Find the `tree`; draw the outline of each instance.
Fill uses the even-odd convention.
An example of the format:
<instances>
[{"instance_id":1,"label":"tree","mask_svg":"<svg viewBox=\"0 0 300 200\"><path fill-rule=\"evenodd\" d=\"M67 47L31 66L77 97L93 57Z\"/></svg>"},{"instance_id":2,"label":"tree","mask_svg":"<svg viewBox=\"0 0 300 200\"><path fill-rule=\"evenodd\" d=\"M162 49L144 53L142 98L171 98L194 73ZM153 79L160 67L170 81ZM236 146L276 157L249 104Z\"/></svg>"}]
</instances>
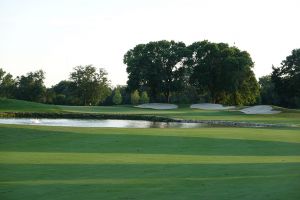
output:
<instances>
[{"instance_id":1,"label":"tree","mask_svg":"<svg viewBox=\"0 0 300 200\"><path fill-rule=\"evenodd\" d=\"M272 83L271 75L267 75L260 78L259 77L260 93L261 103L264 104L275 105L279 103L278 100L278 96L276 92L275 91L275 86L273 82Z\"/></svg>"},{"instance_id":2,"label":"tree","mask_svg":"<svg viewBox=\"0 0 300 200\"><path fill-rule=\"evenodd\" d=\"M279 101L279 105L283 106L292 107L300 107L300 49L294 49L291 54L292 55L287 56L285 60L283 60L280 67L273 67L273 71L271 77L272 81L274 84L276 93L278 94Z\"/></svg>"},{"instance_id":3,"label":"tree","mask_svg":"<svg viewBox=\"0 0 300 200\"><path fill-rule=\"evenodd\" d=\"M77 98L77 93L75 83L71 81L63 80L64 81L60 81L59 83L52 87L52 88L55 93L55 97L53 101L54 104L63 105L80 105L80 100L78 96Z\"/></svg>"},{"instance_id":4,"label":"tree","mask_svg":"<svg viewBox=\"0 0 300 200\"><path fill-rule=\"evenodd\" d=\"M16 98L19 99L32 101L39 102L45 102L45 98L46 88L44 84L45 75L45 71L39 70L34 72L30 72L25 76L17 77L16 82L17 85L16 90Z\"/></svg>"},{"instance_id":5,"label":"tree","mask_svg":"<svg viewBox=\"0 0 300 200\"><path fill-rule=\"evenodd\" d=\"M190 84L198 89L199 93L206 94L212 103L237 104L235 105L248 104L256 103L255 102L259 93L259 87L253 72L252 69L254 64L249 54L245 51L241 51L235 47L229 47L228 44L222 43L213 43L206 41L196 42L189 46L189 56L185 63L188 67L189 79Z\"/></svg>"},{"instance_id":6,"label":"tree","mask_svg":"<svg viewBox=\"0 0 300 200\"><path fill-rule=\"evenodd\" d=\"M122 96L120 92L120 89L118 88L116 88L114 94L113 99L113 103L117 105L121 104L122 102Z\"/></svg>"},{"instance_id":7,"label":"tree","mask_svg":"<svg viewBox=\"0 0 300 200\"><path fill-rule=\"evenodd\" d=\"M149 103L149 99L148 95L146 91L143 91L141 95L140 102L140 103L144 104L145 103Z\"/></svg>"},{"instance_id":8,"label":"tree","mask_svg":"<svg viewBox=\"0 0 300 200\"><path fill-rule=\"evenodd\" d=\"M80 99L80 104L83 105L97 105L102 102L110 95L110 91L109 84L107 77L107 73L102 69L100 68L98 72L96 68L91 65L86 65L88 66L78 66L74 68L74 72L71 73L70 78L70 79L74 84L76 96Z\"/></svg>"},{"instance_id":9,"label":"tree","mask_svg":"<svg viewBox=\"0 0 300 200\"><path fill-rule=\"evenodd\" d=\"M138 104L140 100L139 92L136 90L131 94L131 103L134 105Z\"/></svg>"},{"instance_id":10,"label":"tree","mask_svg":"<svg viewBox=\"0 0 300 200\"><path fill-rule=\"evenodd\" d=\"M135 47L127 52L124 57L124 62L127 66L127 71L129 75L127 84L131 92L137 89L142 90L148 91L152 99L156 100L157 96L161 93L165 96L165 101L170 102L170 97L172 92L180 91L182 87L185 69L183 63L186 53L186 48L185 44L181 42L167 41L163 40L163 41L154 42L150 42L146 44L140 44Z\"/></svg>"},{"instance_id":11,"label":"tree","mask_svg":"<svg viewBox=\"0 0 300 200\"><path fill-rule=\"evenodd\" d=\"M6 73L1 67L0 69L0 97L11 98L14 96L15 84L15 82L11 74L10 73Z\"/></svg>"}]
</instances>

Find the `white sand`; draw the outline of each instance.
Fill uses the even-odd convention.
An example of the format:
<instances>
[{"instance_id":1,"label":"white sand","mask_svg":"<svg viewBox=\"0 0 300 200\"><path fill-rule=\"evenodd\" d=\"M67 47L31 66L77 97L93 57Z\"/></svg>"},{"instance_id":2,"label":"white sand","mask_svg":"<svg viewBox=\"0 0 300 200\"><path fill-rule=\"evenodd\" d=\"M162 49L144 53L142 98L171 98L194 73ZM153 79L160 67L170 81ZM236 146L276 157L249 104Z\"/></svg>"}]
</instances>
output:
<instances>
[{"instance_id":1,"label":"white sand","mask_svg":"<svg viewBox=\"0 0 300 200\"><path fill-rule=\"evenodd\" d=\"M250 107L240 110L240 111L246 114L276 114L282 112L280 111L272 110L274 109L270 106L266 105L259 105Z\"/></svg>"},{"instance_id":2,"label":"white sand","mask_svg":"<svg viewBox=\"0 0 300 200\"><path fill-rule=\"evenodd\" d=\"M222 110L233 109L236 107L234 106L224 106L220 104L205 103L201 103L199 104L194 104L189 107L192 108L200 109L209 110Z\"/></svg>"},{"instance_id":3,"label":"white sand","mask_svg":"<svg viewBox=\"0 0 300 200\"><path fill-rule=\"evenodd\" d=\"M147 108L161 110L173 109L177 109L178 107L178 106L174 104L162 103L150 103L146 104L142 104L134 107L141 108Z\"/></svg>"}]
</instances>

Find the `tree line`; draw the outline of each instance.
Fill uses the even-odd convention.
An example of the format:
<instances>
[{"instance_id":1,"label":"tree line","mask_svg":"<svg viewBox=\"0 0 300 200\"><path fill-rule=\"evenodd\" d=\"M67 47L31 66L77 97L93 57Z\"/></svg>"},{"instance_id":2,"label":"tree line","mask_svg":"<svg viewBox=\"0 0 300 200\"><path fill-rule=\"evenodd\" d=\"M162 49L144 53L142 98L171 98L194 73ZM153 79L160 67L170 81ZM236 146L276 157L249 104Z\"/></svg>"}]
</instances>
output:
<instances>
[{"instance_id":1,"label":"tree line","mask_svg":"<svg viewBox=\"0 0 300 200\"><path fill-rule=\"evenodd\" d=\"M181 42L168 41L151 42L138 45L127 52L124 58L124 63L127 64L127 71L129 75L128 86L129 90L139 90L148 92L152 101L161 101L170 102L174 101L176 97L180 99L188 94L187 98L196 101L202 98L202 101L217 103L240 105L251 104L255 103L259 94L259 86L252 70L254 64L250 56L246 51L242 51L235 47L231 47L227 44L223 43L214 43L207 41L196 42L188 46Z\"/></svg>"},{"instance_id":2,"label":"tree line","mask_svg":"<svg viewBox=\"0 0 300 200\"><path fill-rule=\"evenodd\" d=\"M231 105L248 105L256 103L271 104L289 107L300 107L300 74L300 50L296 49L283 61L279 67L273 67L272 74L262 77L257 81L253 72L254 63L251 58L249 53L224 43L214 43L207 41L196 42L188 46L181 42L163 40L138 45L128 51L124 56L124 62L127 66L128 80L126 86L112 87L107 77L107 72L102 68L97 68L91 65L75 67L67 80L63 80L50 88L46 88L44 84L45 74L41 69L15 78L9 73L0 68L0 97L19 99L52 104L67 105L102 105L125 104L135 104L153 102L190 103L204 102L219 103Z\"/></svg>"},{"instance_id":3,"label":"tree line","mask_svg":"<svg viewBox=\"0 0 300 200\"><path fill-rule=\"evenodd\" d=\"M5 98L10 98L50 104L65 105L108 105L148 103L149 102L149 98L146 92L142 92L134 91L130 94L127 93L127 87L123 86L111 87L110 82L107 77L107 72L102 68L98 69L90 64L85 66L78 66L74 68L70 75L68 80L63 80L50 88L46 88L44 84L45 72L41 70L30 72L25 75L14 77L0 68L0 97Z\"/></svg>"}]
</instances>

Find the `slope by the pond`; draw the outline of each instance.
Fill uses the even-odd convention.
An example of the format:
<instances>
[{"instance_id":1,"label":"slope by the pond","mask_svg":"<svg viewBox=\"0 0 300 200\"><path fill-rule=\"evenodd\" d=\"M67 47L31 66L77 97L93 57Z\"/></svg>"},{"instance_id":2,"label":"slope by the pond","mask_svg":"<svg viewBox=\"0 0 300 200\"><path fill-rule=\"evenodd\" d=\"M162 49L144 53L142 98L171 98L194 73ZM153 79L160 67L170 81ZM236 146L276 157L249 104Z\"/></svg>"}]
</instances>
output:
<instances>
[{"instance_id":1,"label":"slope by the pond","mask_svg":"<svg viewBox=\"0 0 300 200\"><path fill-rule=\"evenodd\" d=\"M60 107L55 105L44 104L40 103L33 102L20 100L10 99L0 98L0 112L60 112L62 111Z\"/></svg>"},{"instance_id":2,"label":"slope by the pond","mask_svg":"<svg viewBox=\"0 0 300 200\"><path fill-rule=\"evenodd\" d=\"M217 128L189 129L130 129L47 127L7 125L0 125L0 199L108 199L250 199L291 199L299 199L300 175L300 129Z\"/></svg>"},{"instance_id":3,"label":"slope by the pond","mask_svg":"<svg viewBox=\"0 0 300 200\"><path fill-rule=\"evenodd\" d=\"M276 108L277 110L281 110L282 112L278 114L274 115L248 115L238 111L216 110L209 110L191 109L189 105L179 105L179 108L174 110L159 110L136 108L132 106L60 106L41 104L31 102L15 100L10 99L6 100L0 99L0 112L44 112L49 113L53 112L64 113L75 113L79 114L84 113L98 114L137 115L151 115L167 117L172 118L192 120L216 120L235 121L252 122L265 123L284 124L300 126L300 110L290 109Z\"/></svg>"}]
</instances>

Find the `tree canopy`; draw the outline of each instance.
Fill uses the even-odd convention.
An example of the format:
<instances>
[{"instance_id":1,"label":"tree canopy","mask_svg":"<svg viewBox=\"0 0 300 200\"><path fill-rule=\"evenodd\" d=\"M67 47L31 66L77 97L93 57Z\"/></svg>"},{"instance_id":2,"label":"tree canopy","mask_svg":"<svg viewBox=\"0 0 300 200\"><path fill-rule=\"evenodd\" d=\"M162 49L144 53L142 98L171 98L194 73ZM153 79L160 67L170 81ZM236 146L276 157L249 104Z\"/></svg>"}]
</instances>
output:
<instances>
[{"instance_id":1,"label":"tree canopy","mask_svg":"<svg viewBox=\"0 0 300 200\"><path fill-rule=\"evenodd\" d=\"M283 60L280 67L273 67L273 71L271 77L275 87L275 92L277 93L279 100L279 105L290 107L300 107L300 49L294 49L291 54L292 55L287 56L285 60Z\"/></svg>"},{"instance_id":2,"label":"tree canopy","mask_svg":"<svg viewBox=\"0 0 300 200\"><path fill-rule=\"evenodd\" d=\"M220 103L241 105L242 104L250 104L255 102L259 92L258 84L252 70L254 64L249 54L245 51L241 51L235 47L231 47L227 44L223 43L213 43L206 41L196 42L189 46L189 56L186 62L188 66L190 84L197 88L200 93L206 94L212 103Z\"/></svg>"},{"instance_id":3,"label":"tree canopy","mask_svg":"<svg viewBox=\"0 0 300 200\"><path fill-rule=\"evenodd\" d=\"M252 70L254 64L250 56L246 51L242 51L235 47L231 47L227 44L223 43L213 43L206 41L196 42L187 47L184 43L180 42L168 41L150 42L146 44L140 44L126 53L124 57L124 63L127 64L128 80L128 88L132 91L137 89L141 91L146 91L150 94L151 100L157 100L159 95L163 94L166 102L170 102L170 96L174 93L179 93L184 89L189 88L192 92L194 86L200 94L205 94L208 98L207 100L214 103L236 104L238 105L255 103L259 94L259 86Z\"/></svg>"},{"instance_id":4,"label":"tree canopy","mask_svg":"<svg viewBox=\"0 0 300 200\"><path fill-rule=\"evenodd\" d=\"M11 74L10 73L6 73L1 67L0 69L0 97L9 97L7 98L13 97L14 93L14 90L15 82Z\"/></svg>"},{"instance_id":5,"label":"tree canopy","mask_svg":"<svg viewBox=\"0 0 300 200\"><path fill-rule=\"evenodd\" d=\"M107 78L107 74L104 69L100 68L97 73L97 69L91 65L88 65L84 66L79 66L75 67L73 72L70 75L70 81L74 83L74 88L76 96L79 98L81 106L82 105L98 105L98 103L103 102L110 94L109 83Z\"/></svg>"},{"instance_id":6,"label":"tree canopy","mask_svg":"<svg viewBox=\"0 0 300 200\"><path fill-rule=\"evenodd\" d=\"M182 80L184 76L184 70L183 63L186 52L185 44L181 42L178 42L162 40L163 41L151 42L144 44L140 44L135 47L127 52L124 57L124 63L127 64L127 70L129 78L127 84L131 92L137 89L142 90L147 90L153 100L157 99L158 95L163 94L165 98L165 101L169 102L170 98L171 92L175 92L180 90L183 82Z\"/></svg>"},{"instance_id":7,"label":"tree canopy","mask_svg":"<svg viewBox=\"0 0 300 200\"><path fill-rule=\"evenodd\" d=\"M16 80L16 98L24 100L26 100L38 102L45 102L45 98L46 88L44 84L45 74L45 72L41 70L37 70L39 71L31 72L27 73L27 75L22 75L21 77L17 77Z\"/></svg>"}]
</instances>

